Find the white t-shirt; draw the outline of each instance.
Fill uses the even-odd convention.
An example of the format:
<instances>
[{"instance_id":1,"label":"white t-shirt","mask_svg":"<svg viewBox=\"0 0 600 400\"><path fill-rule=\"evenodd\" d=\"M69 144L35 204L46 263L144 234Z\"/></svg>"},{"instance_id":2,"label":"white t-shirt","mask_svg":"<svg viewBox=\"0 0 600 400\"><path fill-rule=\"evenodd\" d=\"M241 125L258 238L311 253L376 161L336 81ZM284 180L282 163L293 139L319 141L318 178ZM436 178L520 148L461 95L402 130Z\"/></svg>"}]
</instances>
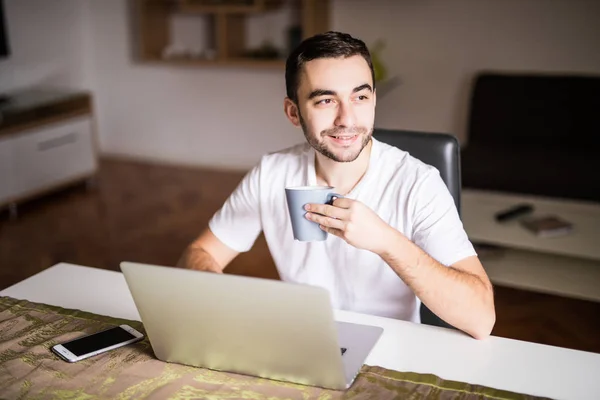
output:
<instances>
[{"instance_id":1,"label":"white t-shirt","mask_svg":"<svg viewBox=\"0 0 600 400\"><path fill-rule=\"evenodd\" d=\"M317 185L315 170L315 151L307 142L279 152L266 155L246 176L209 223L209 227L215 236L229 247L240 252L249 251L262 229L282 280L324 287L330 291L333 308L412 321L420 322L419 308L420 302L412 291L388 265L377 254L355 248L336 236L329 235L326 241L302 242L294 240L284 189L290 186ZM447 266L476 253L464 230L453 200L437 169L421 162L408 153L374 139L368 170L359 183L345 197L362 202L440 263Z\"/></svg>"}]
</instances>

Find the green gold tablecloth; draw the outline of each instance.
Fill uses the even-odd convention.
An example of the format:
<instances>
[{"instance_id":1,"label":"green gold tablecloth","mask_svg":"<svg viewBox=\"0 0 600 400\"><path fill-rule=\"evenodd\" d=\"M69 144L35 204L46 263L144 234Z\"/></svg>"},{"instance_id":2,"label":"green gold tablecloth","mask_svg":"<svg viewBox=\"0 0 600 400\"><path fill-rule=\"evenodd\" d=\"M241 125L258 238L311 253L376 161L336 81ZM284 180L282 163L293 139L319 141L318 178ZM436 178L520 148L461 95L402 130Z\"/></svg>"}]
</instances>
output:
<instances>
[{"instance_id":1,"label":"green gold tablecloth","mask_svg":"<svg viewBox=\"0 0 600 400\"><path fill-rule=\"evenodd\" d=\"M119 324L126 323L141 331L143 327L140 322L120 319L0 296L0 399L11 399L198 399L409 399L534 399L535 397L465 383L444 380L434 375L395 371L365 365L351 388L344 392L316 388L236 374L161 362L155 358L147 339L76 363L67 363L53 354L49 347L61 342Z\"/></svg>"}]
</instances>

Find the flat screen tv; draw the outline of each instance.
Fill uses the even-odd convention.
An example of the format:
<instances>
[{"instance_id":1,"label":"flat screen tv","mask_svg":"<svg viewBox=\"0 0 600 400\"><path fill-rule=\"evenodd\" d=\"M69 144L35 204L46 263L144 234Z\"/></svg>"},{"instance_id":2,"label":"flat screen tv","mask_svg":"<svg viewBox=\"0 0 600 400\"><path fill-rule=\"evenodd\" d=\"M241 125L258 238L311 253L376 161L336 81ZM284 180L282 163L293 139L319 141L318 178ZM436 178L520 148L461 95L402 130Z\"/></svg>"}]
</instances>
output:
<instances>
[{"instance_id":1,"label":"flat screen tv","mask_svg":"<svg viewBox=\"0 0 600 400\"><path fill-rule=\"evenodd\" d=\"M10 54L10 49L7 29L4 12L4 4L3 0L0 0L0 59L8 57Z\"/></svg>"}]
</instances>

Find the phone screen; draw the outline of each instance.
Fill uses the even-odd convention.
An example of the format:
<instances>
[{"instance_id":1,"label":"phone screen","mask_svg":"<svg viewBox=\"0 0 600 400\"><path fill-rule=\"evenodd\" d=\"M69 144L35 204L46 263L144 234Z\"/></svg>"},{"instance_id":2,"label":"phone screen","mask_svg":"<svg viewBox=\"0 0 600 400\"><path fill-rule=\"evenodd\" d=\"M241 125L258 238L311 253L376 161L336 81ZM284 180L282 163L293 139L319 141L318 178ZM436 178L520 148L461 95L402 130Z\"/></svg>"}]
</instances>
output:
<instances>
[{"instance_id":1,"label":"phone screen","mask_svg":"<svg viewBox=\"0 0 600 400\"><path fill-rule=\"evenodd\" d=\"M62 344L62 346L78 357L122 342L136 338L136 337L120 327L116 327L103 331Z\"/></svg>"}]
</instances>

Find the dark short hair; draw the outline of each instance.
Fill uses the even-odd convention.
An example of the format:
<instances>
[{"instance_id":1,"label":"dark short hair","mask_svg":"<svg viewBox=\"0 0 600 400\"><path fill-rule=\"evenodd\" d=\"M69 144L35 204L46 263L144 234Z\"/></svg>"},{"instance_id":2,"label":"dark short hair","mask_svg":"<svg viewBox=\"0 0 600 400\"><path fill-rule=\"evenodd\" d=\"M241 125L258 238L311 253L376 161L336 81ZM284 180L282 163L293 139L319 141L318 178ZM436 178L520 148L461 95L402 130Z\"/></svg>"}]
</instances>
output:
<instances>
[{"instance_id":1,"label":"dark short hair","mask_svg":"<svg viewBox=\"0 0 600 400\"><path fill-rule=\"evenodd\" d=\"M323 58L346 58L357 55L361 55L367 63L371 71L373 90L375 89L375 77L374 70L369 50L363 41L345 33L330 31L325 33L319 34L306 39L298 45L298 47L287 57L285 74L286 84L286 93L289 98L297 104L297 92L300 82L300 77L304 64L312 60Z\"/></svg>"}]
</instances>

